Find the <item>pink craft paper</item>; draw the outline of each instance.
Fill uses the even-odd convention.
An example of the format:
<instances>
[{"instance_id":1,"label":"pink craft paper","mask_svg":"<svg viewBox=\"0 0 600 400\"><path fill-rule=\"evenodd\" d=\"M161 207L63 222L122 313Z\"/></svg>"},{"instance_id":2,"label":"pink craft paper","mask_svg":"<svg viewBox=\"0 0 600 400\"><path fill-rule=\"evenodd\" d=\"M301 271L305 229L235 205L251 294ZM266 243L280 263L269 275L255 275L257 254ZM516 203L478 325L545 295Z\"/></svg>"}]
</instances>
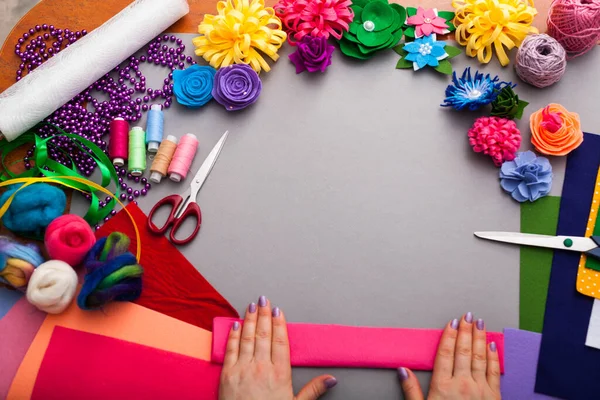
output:
<instances>
[{"instance_id":1,"label":"pink craft paper","mask_svg":"<svg viewBox=\"0 0 600 400\"><path fill-rule=\"evenodd\" d=\"M363 368L397 368L401 366L416 370L432 370L442 330L428 329L355 327L351 326L288 323L288 331L292 366L303 367L340 367ZM235 319L229 318L215 318L213 324L212 362L221 364L223 361L229 332ZM501 371L504 372L504 339L502 333L487 332L487 342L496 342L500 358Z\"/></svg>"},{"instance_id":2,"label":"pink craft paper","mask_svg":"<svg viewBox=\"0 0 600 400\"><path fill-rule=\"evenodd\" d=\"M218 389L221 367L206 361L130 342L62 327L56 326L40 368L31 398L33 400L85 400L175 399L216 400L218 396Z\"/></svg>"},{"instance_id":3,"label":"pink craft paper","mask_svg":"<svg viewBox=\"0 0 600 400\"><path fill-rule=\"evenodd\" d=\"M40 311L28 302L24 295L9 311L0 321L0 399L5 399L7 395L12 381L24 357L46 316L46 313Z\"/></svg>"}]
</instances>

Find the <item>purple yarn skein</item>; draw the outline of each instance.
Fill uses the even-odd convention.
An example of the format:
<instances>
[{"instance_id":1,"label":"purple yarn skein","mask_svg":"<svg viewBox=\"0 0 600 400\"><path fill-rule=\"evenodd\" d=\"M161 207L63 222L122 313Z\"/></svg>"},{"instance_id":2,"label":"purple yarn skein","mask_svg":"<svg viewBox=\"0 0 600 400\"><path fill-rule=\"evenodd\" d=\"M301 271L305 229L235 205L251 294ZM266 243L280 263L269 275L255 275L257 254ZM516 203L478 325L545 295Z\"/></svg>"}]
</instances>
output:
<instances>
[{"instance_id":1,"label":"purple yarn skein","mask_svg":"<svg viewBox=\"0 0 600 400\"><path fill-rule=\"evenodd\" d=\"M550 36L545 34L535 34L527 36L518 49L515 66L516 73L523 81L539 88L543 88L551 85L559 81L565 73L566 65L566 52L560 43Z\"/></svg>"}]
</instances>

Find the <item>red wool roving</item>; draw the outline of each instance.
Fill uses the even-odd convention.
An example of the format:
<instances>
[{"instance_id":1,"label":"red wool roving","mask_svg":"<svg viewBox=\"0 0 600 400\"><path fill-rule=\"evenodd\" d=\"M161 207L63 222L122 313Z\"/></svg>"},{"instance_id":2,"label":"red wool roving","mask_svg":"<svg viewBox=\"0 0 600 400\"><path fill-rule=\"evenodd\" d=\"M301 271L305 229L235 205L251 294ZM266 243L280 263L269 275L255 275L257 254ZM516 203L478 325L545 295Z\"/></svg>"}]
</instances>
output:
<instances>
[{"instance_id":1,"label":"red wool roving","mask_svg":"<svg viewBox=\"0 0 600 400\"><path fill-rule=\"evenodd\" d=\"M177 147L174 155L168 169L169 177L172 181L179 182L183 179L185 179L196 154L198 146L198 140L194 134L188 133L182 137Z\"/></svg>"},{"instance_id":2,"label":"red wool roving","mask_svg":"<svg viewBox=\"0 0 600 400\"><path fill-rule=\"evenodd\" d=\"M514 159L521 143L521 134L515 122L512 120L496 117L479 117L468 132L469 142L475 152L481 152L492 157L494 163L498 168L506 161L510 161Z\"/></svg>"},{"instance_id":3,"label":"red wool roving","mask_svg":"<svg viewBox=\"0 0 600 400\"><path fill-rule=\"evenodd\" d=\"M49 255L51 259L62 261L74 267L82 262L88 251L92 248L96 241L95 235L90 226L84 219L76 215L64 215L52 221L46 230L44 242Z\"/></svg>"},{"instance_id":4,"label":"red wool roving","mask_svg":"<svg viewBox=\"0 0 600 400\"><path fill-rule=\"evenodd\" d=\"M557 40L566 50L568 59L574 58L584 54L595 47L600 37L600 0L554 0L551 5L549 12L547 21L548 29L548 34Z\"/></svg>"}]
</instances>

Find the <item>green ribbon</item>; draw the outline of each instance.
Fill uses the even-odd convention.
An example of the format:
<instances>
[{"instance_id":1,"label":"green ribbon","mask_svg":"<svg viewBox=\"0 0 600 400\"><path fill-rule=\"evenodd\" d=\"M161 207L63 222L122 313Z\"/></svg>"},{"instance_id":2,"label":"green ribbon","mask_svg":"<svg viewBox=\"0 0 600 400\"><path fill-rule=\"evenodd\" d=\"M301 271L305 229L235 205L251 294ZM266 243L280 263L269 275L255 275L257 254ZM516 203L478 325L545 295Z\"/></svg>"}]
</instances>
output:
<instances>
[{"instance_id":1,"label":"green ribbon","mask_svg":"<svg viewBox=\"0 0 600 400\"><path fill-rule=\"evenodd\" d=\"M70 138L77 147L83 152L94 159L101 174L101 186L107 188L114 180L115 188L115 196L119 197L118 175L112 163L105 153L92 142L77 135L67 133L58 127L48 124L57 130L58 134L44 139L32 132L27 132L11 142L4 140L0 141L0 163L3 170L0 176L0 182L8 181L12 179L38 176L41 174L47 177L68 176L88 179L77 172L77 168L70 155L60 148L56 149L67 155L71 161L71 168L49 158L48 148L54 145L48 141L58 136L64 136ZM114 208L116 202L111 200L103 209L99 207L100 199L92 187L80 182L59 179L62 183L90 194L91 198L91 204L84 218L90 225L94 226L104 219ZM11 172L5 163L6 156L19 147L26 144L35 144L33 159L35 164L31 169L20 174L15 174Z\"/></svg>"}]
</instances>

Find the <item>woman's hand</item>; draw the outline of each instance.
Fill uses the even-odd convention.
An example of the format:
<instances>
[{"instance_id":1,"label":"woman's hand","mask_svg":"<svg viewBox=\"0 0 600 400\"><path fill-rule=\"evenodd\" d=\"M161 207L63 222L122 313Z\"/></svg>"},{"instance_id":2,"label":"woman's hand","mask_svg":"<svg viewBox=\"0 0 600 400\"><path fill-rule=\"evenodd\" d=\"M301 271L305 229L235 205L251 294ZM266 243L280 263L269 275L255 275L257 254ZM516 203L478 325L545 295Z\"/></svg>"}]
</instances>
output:
<instances>
[{"instance_id":1,"label":"woman's hand","mask_svg":"<svg viewBox=\"0 0 600 400\"><path fill-rule=\"evenodd\" d=\"M313 379L294 396L292 384L292 373L290 361L290 352L285 318L283 313L277 306L271 310L270 302L262 295L257 304L251 303L246 311L243 327L236 321L230 332L220 381L219 400L316 400L329 389L336 385L336 379L330 375L323 375Z\"/></svg>"},{"instance_id":2,"label":"woman's hand","mask_svg":"<svg viewBox=\"0 0 600 400\"><path fill-rule=\"evenodd\" d=\"M428 399L441 400L453 399L496 400L501 399L500 388L500 367L496 344L493 342L487 345L486 340L486 332L483 320L479 319L474 324L472 315L469 311L460 321L455 319L447 325L442 336L435 361ZM406 400L420 400L424 398L420 385L413 372L405 368L399 368L398 373Z\"/></svg>"}]
</instances>

